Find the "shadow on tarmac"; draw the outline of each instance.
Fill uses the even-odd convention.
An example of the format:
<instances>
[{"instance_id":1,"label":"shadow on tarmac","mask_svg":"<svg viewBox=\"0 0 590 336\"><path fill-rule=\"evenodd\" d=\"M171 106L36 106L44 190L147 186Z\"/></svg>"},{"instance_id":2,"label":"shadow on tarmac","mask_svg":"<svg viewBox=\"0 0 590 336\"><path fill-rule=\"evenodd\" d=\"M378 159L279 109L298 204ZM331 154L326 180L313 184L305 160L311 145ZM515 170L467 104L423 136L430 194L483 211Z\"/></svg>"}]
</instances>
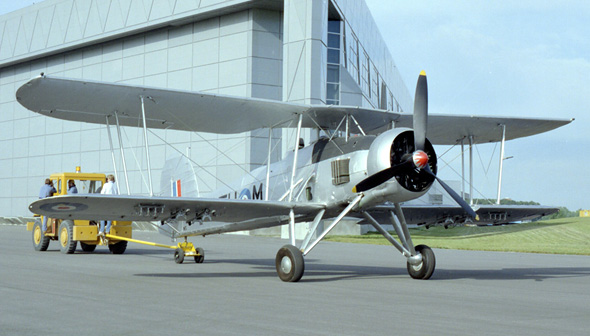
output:
<instances>
[{"instance_id":1,"label":"shadow on tarmac","mask_svg":"<svg viewBox=\"0 0 590 336\"><path fill-rule=\"evenodd\" d=\"M482 280L528 280L541 281L551 279L581 277L590 277L590 268L557 267L555 268L506 268L499 270L464 270L437 269L430 281L440 281L465 279ZM235 278L277 277L273 258L267 259L235 259L207 261L192 273L159 273L135 274L135 276L148 277L179 278ZM339 281L349 279L363 279L381 277L410 278L405 267L377 267L350 265L320 264L316 263L312 260L306 259L306 267L304 275L300 282L320 282ZM252 265L254 270L250 272L206 272L206 264L241 264ZM192 259L179 266L186 265L190 267L194 267Z\"/></svg>"}]
</instances>

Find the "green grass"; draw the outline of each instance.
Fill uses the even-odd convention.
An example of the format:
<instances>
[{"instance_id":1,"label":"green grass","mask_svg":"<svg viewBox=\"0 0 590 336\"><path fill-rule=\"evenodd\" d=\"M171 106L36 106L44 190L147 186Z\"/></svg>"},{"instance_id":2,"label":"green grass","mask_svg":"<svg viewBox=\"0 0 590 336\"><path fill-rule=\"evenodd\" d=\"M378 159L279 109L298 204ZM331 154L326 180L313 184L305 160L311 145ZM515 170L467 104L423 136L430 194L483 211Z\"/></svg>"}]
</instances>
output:
<instances>
[{"instance_id":1,"label":"green grass","mask_svg":"<svg viewBox=\"0 0 590 336\"><path fill-rule=\"evenodd\" d=\"M505 226L483 227L474 227L468 226L445 229L441 227L434 227L429 229L421 228L410 230L414 244L425 244L433 248L493 251L527 252L532 253L565 254L590 255L590 218L563 218L551 220ZM362 236L330 236L326 239L332 241L385 245L390 243L377 233L370 233Z\"/></svg>"}]
</instances>

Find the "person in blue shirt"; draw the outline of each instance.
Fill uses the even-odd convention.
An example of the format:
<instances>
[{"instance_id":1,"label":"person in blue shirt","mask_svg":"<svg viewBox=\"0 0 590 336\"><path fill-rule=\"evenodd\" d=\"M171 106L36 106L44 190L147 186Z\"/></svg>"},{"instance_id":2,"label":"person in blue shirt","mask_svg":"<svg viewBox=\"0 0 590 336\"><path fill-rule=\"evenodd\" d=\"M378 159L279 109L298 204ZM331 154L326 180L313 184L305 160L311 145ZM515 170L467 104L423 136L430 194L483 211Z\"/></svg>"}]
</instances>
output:
<instances>
[{"instance_id":1,"label":"person in blue shirt","mask_svg":"<svg viewBox=\"0 0 590 336\"><path fill-rule=\"evenodd\" d=\"M39 199L42 199L48 197L53 196L53 194L57 192L53 185L53 183L48 177L46 180L45 178L45 183L41 188L39 194ZM47 216L43 216L42 229L42 230L44 234L47 230Z\"/></svg>"},{"instance_id":2,"label":"person in blue shirt","mask_svg":"<svg viewBox=\"0 0 590 336\"><path fill-rule=\"evenodd\" d=\"M70 194L77 194L78 192L77 188L75 184L74 180L68 180L68 188L67 193Z\"/></svg>"}]
</instances>

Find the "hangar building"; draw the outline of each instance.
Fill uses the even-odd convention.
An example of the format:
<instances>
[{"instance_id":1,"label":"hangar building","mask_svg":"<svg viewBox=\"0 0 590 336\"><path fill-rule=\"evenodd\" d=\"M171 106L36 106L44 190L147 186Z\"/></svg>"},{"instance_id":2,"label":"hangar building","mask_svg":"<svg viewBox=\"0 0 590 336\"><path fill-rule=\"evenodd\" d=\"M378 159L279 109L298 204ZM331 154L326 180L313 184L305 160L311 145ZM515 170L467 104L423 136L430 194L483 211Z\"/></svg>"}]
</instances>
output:
<instances>
[{"instance_id":1,"label":"hangar building","mask_svg":"<svg viewBox=\"0 0 590 336\"><path fill-rule=\"evenodd\" d=\"M261 98L303 103L352 105L411 112L412 98L402 79L367 7L363 0L46 0L0 17L0 169L0 215L7 217L31 216L26 206L36 198L45 178L54 172L73 171L79 165L83 171L121 174L121 159L116 157L116 170L113 165L107 130L104 125L76 123L46 117L30 112L16 102L15 92L26 81L42 73L47 75ZM198 165L201 191L212 190L219 186L218 178L227 180L266 163L268 131L229 135L163 130L154 130L148 134L155 191L160 187L159 175L166 159L184 152ZM142 148L142 131L138 128L123 128L122 136L129 174L131 193L147 194L145 155ZM292 147L291 132L276 130L272 160L280 159ZM120 184L121 192L127 193L125 184ZM315 135L307 134L308 141Z\"/></svg>"}]
</instances>

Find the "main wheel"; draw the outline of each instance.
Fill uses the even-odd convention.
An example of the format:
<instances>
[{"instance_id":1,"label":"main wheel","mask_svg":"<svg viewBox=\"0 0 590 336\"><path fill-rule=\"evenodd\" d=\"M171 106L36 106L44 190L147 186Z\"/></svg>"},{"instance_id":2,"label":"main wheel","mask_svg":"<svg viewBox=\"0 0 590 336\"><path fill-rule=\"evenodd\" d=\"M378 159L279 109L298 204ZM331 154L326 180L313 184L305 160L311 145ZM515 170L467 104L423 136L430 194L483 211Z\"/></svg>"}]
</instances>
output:
<instances>
[{"instance_id":1,"label":"main wheel","mask_svg":"<svg viewBox=\"0 0 590 336\"><path fill-rule=\"evenodd\" d=\"M429 279L432 275L434 271L436 263L435 256L431 248L425 245L419 245L415 247L416 252L422 254L422 262L417 265L413 265L408 262L407 265L407 269L410 276L415 279L420 279L425 280Z\"/></svg>"},{"instance_id":2,"label":"main wheel","mask_svg":"<svg viewBox=\"0 0 590 336\"><path fill-rule=\"evenodd\" d=\"M175 250L174 259L177 264L179 264L183 263L185 255L184 251L180 248L178 248Z\"/></svg>"},{"instance_id":3,"label":"main wheel","mask_svg":"<svg viewBox=\"0 0 590 336\"><path fill-rule=\"evenodd\" d=\"M70 220L63 220L59 227L58 233L58 237L60 244L60 251L66 254L70 254L74 253L78 242L73 240L73 229L74 223Z\"/></svg>"},{"instance_id":4,"label":"main wheel","mask_svg":"<svg viewBox=\"0 0 590 336\"><path fill-rule=\"evenodd\" d=\"M125 252L127 245L128 242L123 240L113 244L109 244L108 246L109 250L112 254L122 254Z\"/></svg>"},{"instance_id":5,"label":"main wheel","mask_svg":"<svg viewBox=\"0 0 590 336\"><path fill-rule=\"evenodd\" d=\"M80 245L83 251L86 252L93 252L96 248L97 245L93 244L87 244L83 242L80 242Z\"/></svg>"},{"instance_id":6,"label":"main wheel","mask_svg":"<svg viewBox=\"0 0 590 336\"><path fill-rule=\"evenodd\" d=\"M42 230L42 223L40 219L35 219L35 222L33 227L32 236L32 240L34 247L35 251L46 251L48 247L50 241L50 237L46 236L45 235Z\"/></svg>"},{"instance_id":7,"label":"main wheel","mask_svg":"<svg viewBox=\"0 0 590 336\"><path fill-rule=\"evenodd\" d=\"M302 252L293 245L285 245L278 251L275 259L275 263L278 276L282 281L289 282L296 282L300 280L304 272L304 260Z\"/></svg>"},{"instance_id":8,"label":"main wheel","mask_svg":"<svg viewBox=\"0 0 590 336\"><path fill-rule=\"evenodd\" d=\"M201 248L200 247L196 248L196 250L199 255L194 257L195 262L198 263L203 263L205 255L204 254L204 250Z\"/></svg>"}]
</instances>

